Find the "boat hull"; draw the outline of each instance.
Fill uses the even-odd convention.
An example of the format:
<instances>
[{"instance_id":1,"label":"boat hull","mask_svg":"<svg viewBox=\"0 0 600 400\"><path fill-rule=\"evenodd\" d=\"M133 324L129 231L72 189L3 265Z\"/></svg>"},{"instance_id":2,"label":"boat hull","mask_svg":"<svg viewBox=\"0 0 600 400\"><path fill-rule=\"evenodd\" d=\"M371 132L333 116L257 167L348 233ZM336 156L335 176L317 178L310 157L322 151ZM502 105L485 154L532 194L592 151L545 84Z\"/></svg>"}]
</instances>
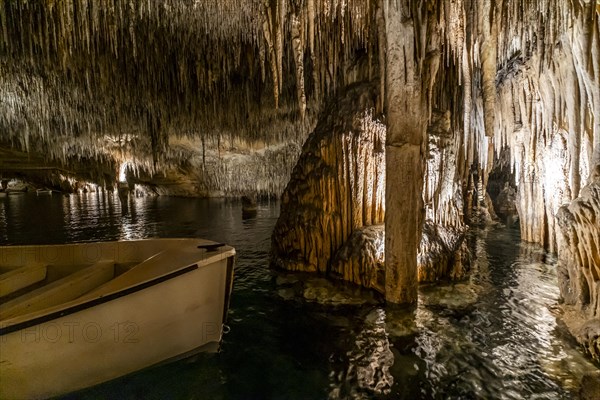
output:
<instances>
[{"instance_id":1,"label":"boat hull","mask_svg":"<svg viewBox=\"0 0 600 400\"><path fill-rule=\"evenodd\" d=\"M15 399L52 397L95 385L204 348L216 348L221 339L231 286L233 259L231 255L204 265L194 264L133 286L44 315L2 328L0 339L0 398Z\"/></svg>"}]
</instances>

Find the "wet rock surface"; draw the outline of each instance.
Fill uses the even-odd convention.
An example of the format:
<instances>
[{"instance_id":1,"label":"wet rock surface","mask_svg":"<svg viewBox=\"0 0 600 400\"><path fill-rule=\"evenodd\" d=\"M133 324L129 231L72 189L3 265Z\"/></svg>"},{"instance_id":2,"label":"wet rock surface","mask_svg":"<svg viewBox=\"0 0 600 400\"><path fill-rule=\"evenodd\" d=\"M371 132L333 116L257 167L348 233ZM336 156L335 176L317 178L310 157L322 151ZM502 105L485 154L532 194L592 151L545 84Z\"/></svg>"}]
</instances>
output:
<instances>
[{"instance_id":1,"label":"wet rock surface","mask_svg":"<svg viewBox=\"0 0 600 400\"><path fill-rule=\"evenodd\" d=\"M600 166L597 167L589 185L583 188L579 197L570 204L561 208L558 213L557 219L560 229L558 254L559 258L558 272L561 295L565 312L564 318L565 322L575 337L585 350L595 361L600 361L600 205Z\"/></svg>"},{"instance_id":2,"label":"wet rock surface","mask_svg":"<svg viewBox=\"0 0 600 400\"><path fill-rule=\"evenodd\" d=\"M588 373L583 376L579 393L580 400L597 400L600 396L600 370L596 373Z\"/></svg>"},{"instance_id":3,"label":"wet rock surface","mask_svg":"<svg viewBox=\"0 0 600 400\"><path fill-rule=\"evenodd\" d=\"M515 221L518 217L518 211L516 205L517 190L507 183L499 194L495 200L495 209L496 213L502 220L507 221Z\"/></svg>"},{"instance_id":4,"label":"wet rock surface","mask_svg":"<svg viewBox=\"0 0 600 400\"><path fill-rule=\"evenodd\" d=\"M292 273L278 272L276 278L277 292L278 296L285 300L289 300L304 301L329 306L352 306L373 304L380 304L381 300L377 295L358 286L333 281L313 275L298 273Z\"/></svg>"},{"instance_id":5,"label":"wet rock surface","mask_svg":"<svg viewBox=\"0 0 600 400\"><path fill-rule=\"evenodd\" d=\"M329 274L332 277L345 280L384 293L384 281L385 277L383 248L385 239L384 225L373 225L356 230L335 255L332 259ZM450 229L426 220L418 252L418 278L420 283L433 282L446 279L457 280L465 278L470 268L470 253L464 240L464 232Z\"/></svg>"},{"instance_id":6,"label":"wet rock surface","mask_svg":"<svg viewBox=\"0 0 600 400\"><path fill-rule=\"evenodd\" d=\"M482 289L475 285L467 283L458 283L452 284L448 283L434 286L430 285L421 288L420 294L422 303L427 307L439 310L447 310L458 315L472 311L474 306L477 302Z\"/></svg>"},{"instance_id":7,"label":"wet rock surface","mask_svg":"<svg viewBox=\"0 0 600 400\"><path fill-rule=\"evenodd\" d=\"M374 289L380 293L384 293L385 289L384 249L385 233L384 225L374 225L356 230L334 256L331 263L330 276L358 284L366 288Z\"/></svg>"},{"instance_id":8,"label":"wet rock surface","mask_svg":"<svg viewBox=\"0 0 600 400\"><path fill-rule=\"evenodd\" d=\"M426 221L424 226L418 253L418 278L419 282L434 282L443 279L459 280L465 278L470 268L470 253L465 240L465 229L449 228L431 221Z\"/></svg>"}]
</instances>

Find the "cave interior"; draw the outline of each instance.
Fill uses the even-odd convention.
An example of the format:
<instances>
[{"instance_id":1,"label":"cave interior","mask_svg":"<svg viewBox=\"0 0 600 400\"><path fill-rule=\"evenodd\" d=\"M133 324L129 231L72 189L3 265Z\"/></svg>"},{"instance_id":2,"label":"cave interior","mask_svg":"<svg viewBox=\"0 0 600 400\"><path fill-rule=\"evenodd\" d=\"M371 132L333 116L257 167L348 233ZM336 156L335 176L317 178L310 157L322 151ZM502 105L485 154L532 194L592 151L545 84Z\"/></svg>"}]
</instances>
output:
<instances>
[{"instance_id":1,"label":"cave interior","mask_svg":"<svg viewBox=\"0 0 600 400\"><path fill-rule=\"evenodd\" d=\"M574 335L594 359L600 360L600 5L599 0L161 0L0 0L0 176L3 192L22 186L66 192L114 190L120 181L147 195L253 197L281 197L282 215L275 229L273 244L275 264L283 269L331 274L381 292L389 303L415 304L418 283L465 275L463 237L469 225L518 219L522 238L558 255L562 304L575 322ZM386 243L375 258L358 251L359 261L334 258L343 245L377 241ZM384 263L383 270L363 272L368 263ZM364 233L365 229L378 225L384 228ZM316 234L306 226L321 226Z\"/></svg>"}]
</instances>

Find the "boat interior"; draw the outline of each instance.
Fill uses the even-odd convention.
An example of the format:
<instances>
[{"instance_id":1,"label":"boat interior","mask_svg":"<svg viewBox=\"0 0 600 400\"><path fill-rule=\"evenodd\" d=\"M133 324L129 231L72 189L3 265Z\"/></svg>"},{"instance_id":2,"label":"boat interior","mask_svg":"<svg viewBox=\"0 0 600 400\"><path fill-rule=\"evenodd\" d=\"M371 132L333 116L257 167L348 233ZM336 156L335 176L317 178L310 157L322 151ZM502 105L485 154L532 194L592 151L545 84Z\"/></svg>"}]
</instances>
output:
<instances>
[{"instance_id":1,"label":"boat interior","mask_svg":"<svg viewBox=\"0 0 600 400\"><path fill-rule=\"evenodd\" d=\"M9 319L29 313L38 311L74 300L91 292L108 282L128 271L138 264L137 262L117 263L113 260L102 260L88 265L52 265L38 262L15 268L0 267L0 321Z\"/></svg>"},{"instance_id":2,"label":"boat interior","mask_svg":"<svg viewBox=\"0 0 600 400\"><path fill-rule=\"evenodd\" d=\"M229 246L221 246L214 248L215 242L200 240L157 240L95 244L94 260L85 262L90 250L85 248L85 244L54 246L59 253L46 251L53 246L29 246L0 248L0 323L47 310L68 303L91 300L150 280L188 266L209 263L215 256L222 257L223 252L234 251ZM120 245L135 246L131 248L115 247ZM44 257L44 253L53 255Z\"/></svg>"}]
</instances>

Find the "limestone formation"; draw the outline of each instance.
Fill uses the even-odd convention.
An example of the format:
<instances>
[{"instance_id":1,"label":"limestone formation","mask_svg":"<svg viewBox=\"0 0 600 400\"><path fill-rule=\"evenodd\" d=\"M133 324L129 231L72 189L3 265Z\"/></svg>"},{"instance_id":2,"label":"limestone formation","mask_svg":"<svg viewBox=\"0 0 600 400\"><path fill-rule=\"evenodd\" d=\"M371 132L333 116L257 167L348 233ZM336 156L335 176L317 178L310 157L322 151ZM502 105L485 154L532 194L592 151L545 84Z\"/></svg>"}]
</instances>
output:
<instances>
[{"instance_id":1,"label":"limestone formation","mask_svg":"<svg viewBox=\"0 0 600 400\"><path fill-rule=\"evenodd\" d=\"M349 281L385 294L384 242L385 236L381 224L384 219L385 178L383 145L386 139L386 127L373 118L371 112L376 107L378 96L378 85L365 83L352 86L332 101L319 120L316 128L307 141L282 198L281 213L272 237L274 265L285 270L315 272ZM455 156L461 136L452 133L449 112L434 112L429 130L428 154L424 178L427 183L418 197L426 200L423 216L426 220L422 239L419 235L415 251L416 277L420 282L432 282L447 278L462 279L469 267L468 251L464 241L465 227L462 215L462 194L458 179L460 175ZM394 173L403 176L407 171L400 169ZM403 185L394 190L406 190Z\"/></svg>"},{"instance_id":2,"label":"limestone formation","mask_svg":"<svg viewBox=\"0 0 600 400\"><path fill-rule=\"evenodd\" d=\"M385 8L386 44L386 113L388 130L386 140L386 205L385 280L385 299L394 303L409 304L417 302L417 251L424 217L422 196L425 154L424 142L427 124L423 79L424 75L421 69L424 49L418 49L419 37L419 20L424 17L422 1L413 10L408 2L389 2Z\"/></svg>"},{"instance_id":3,"label":"limestone formation","mask_svg":"<svg viewBox=\"0 0 600 400\"><path fill-rule=\"evenodd\" d=\"M515 179L510 158L510 149L505 147L500 152L499 156L495 157L493 170L490 173L488 181L487 190L493 205L493 209L498 218L503 222L510 225L518 221L517 196L517 188L515 184Z\"/></svg>"},{"instance_id":4,"label":"limestone formation","mask_svg":"<svg viewBox=\"0 0 600 400\"><path fill-rule=\"evenodd\" d=\"M418 281L422 283L429 282L434 282L444 279L459 280L465 278L470 268L470 253L464 239L465 231L454 227L447 227L428 220L424 224L423 231L418 250L418 256L417 260L418 268Z\"/></svg>"},{"instance_id":5,"label":"limestone formation","mask_svg":"<svg viewBox=\"0 0 600 400\"><path fill-rule=\"evenodd\" d=\"M385 294L385 277L384 252L385 230L384 225L373 225L355 230L350 237L337 252L331 260L330 276L336 278L352 282L369 289L373 289L380 293Z\"/></svg>"},{"instance_id":6,"label":"limestone formation","mask_svg":"<svg viewBox=\"0 0 600 400\"><path fill-rule=\"evenodd\" d=\"M290 181L281 198L281 214L272 234L274 265L288 270L327 273L331 257L351 235L354 230L363 226L382 223L384 215L384 198L385 166L384 155L385 127L374 111L378 102L377 86L372 84L358 84L349 88L326 107L314 131L305 144Z\"/></svg>"},{"instance_id":7,"label":"limestone formation","mask_svg":"<svg viewBox=\"0 0 600 400\"><path fill-rule=\"evenodd\" d=\"M382 294L385 294L385 259L384 252L385 230L384 225L372 225L355 230L349 238L331 260L330 276L336 278L355 283L363 287L373 289ZM437 282L444 279L458 280L464 278L470 268L469 252L464 241L464 232L442 226L427 220L424 225L423 232L418 249L417 264L417 274L419 283Z\"/></svg>"},{"instance_id":8,"label":"limestone formation","mask_svg":"<svg viewBox=\"0 0 600 400\"><path fill-rule=\"evenodd\" d=\"M496 198L495 203L495 207L494 209L497 215L505 221L510 220L518 216L517 203L517 191L507 182L505 182L505 186L501 191Z\"/></svg>"},{"instance_id":9,"label":"limestone formation","mask_svg":"<svg viewBox=\"0 0 600 400\"><path fill-rule=\"evenodd\" d=\"M600 164L595 170L590 183L581 190L580 196L569 205L561 207L556 218L560 227L559 244L559 283L565 307L565 321L577 339L595 360L600 361Z\"/></svg>"}]
</instances>

